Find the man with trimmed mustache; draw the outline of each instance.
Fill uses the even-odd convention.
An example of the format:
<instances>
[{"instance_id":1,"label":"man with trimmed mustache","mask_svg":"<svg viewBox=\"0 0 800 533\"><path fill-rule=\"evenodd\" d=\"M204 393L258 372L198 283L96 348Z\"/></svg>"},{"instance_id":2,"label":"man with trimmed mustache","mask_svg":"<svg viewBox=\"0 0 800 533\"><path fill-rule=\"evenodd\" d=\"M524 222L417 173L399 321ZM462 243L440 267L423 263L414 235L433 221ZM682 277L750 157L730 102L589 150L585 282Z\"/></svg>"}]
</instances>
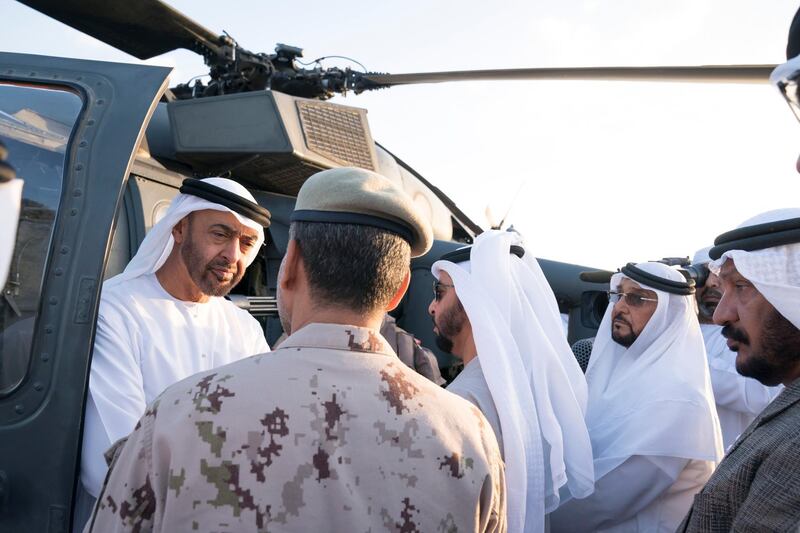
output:
<instances>
[{"instance_id":1,"label":"man with trimmed mustache","mask_svg":"<svg viewBox=\"0 0 800 533\"><path fill-rule=\"evenodd\" d=\"M593 465L591 444L584 419L586 408L586 382L564 336L555 297L534 255L525 251L523 238L515 232L489 230L477 237L473 245L450 252L433 264L434 298L429 306L438 346L464 361L464 369L446 389L471 402L485 415L497 438L506 464L509 531L532 533L547 531L547 513L554 511L562 499L587 497L593 490Z\"/></svg>"},{"instance_id":2,"label":"man with trimmed mustache","mask_svg":"<svg viewBox=\"0 0 800 533\"><path fill-rule=\"evenodd\" d=\"M661 263L648 262L636 264L629 263L611 278L608 306L597 334L587 370L588 406L586 421L592 444L596 480L594 494L584 499L568 501L551 514L551 532L673 532L691 505L693 496L709 478L722 453L722 441L714 403L702 335L695 315L694 282L688 282L677 270Z\"/></svg>"},{"instance_id":3,"label":"man with trimmed mustache","mask_svg":"<svg viewBox=\"0 0 800 533\"><path fill-rule=\"evenodd\" d=\"M694 502L679 531L703 532L726 531L796 531L800 518L800 209L792 208L767 212L747 220L736 229L718 236L709 254L715 261L709 266L721 279L723 295L714 313L714 322L721 326L729 348L737 353L735 364L738 372L767 386L784 385L785 389L763 410L738 438Z\"/></svg>"},{"instance_id":4,"label":"man with trimmed mustache","mask_svg":"<svg viewBox=\"0 0 800 533\"><path fill-rule=\"evenodd\" d=\"M712 318L715 310L722 296L721 283L717 275L709 271L707 278L702 287L697 288L696 297L700 327L704 338L709 364L710 375L725 448L726 450L753 420L775 397L783 387L768 387L751 378L740 375L735 368L736 354L729 349L722 333L722 327L714 324ZM710 261L708 254L711 247L706 247L696 252L692 262L694 266L707 265Z\"/></svg>"},{"instance_id":5,"label":"man with trimmed mustache","mask_svg":"<svg viewBox=\"0 0 800 533\"><path fill-rule=\"evenodd\" d=\"M474 406L442 389L401 362L379 330L385 314L399 304L410 282L410 259L427 253L433 240L430 223L411 198L390 179L362 168L343 167L322 171L308 178L300 189L290 223L288 244L279 270L277 298L280 321L288 336L273 353L258 355L198 374L170 387L151 404L129 437L114 447L111 468L87 531L214 532L363 532L368 531L505 533L506 524L504 464L488 422Z\"/></svg>"},{"instance_id":6,"label":"man with trimmed mustache","mask_svg":"<svg viewBox=\"0 0 800 533\"><path fill-rule=\"evenodd\" d=\"M223 298L242 278L264 241L264 227L269 226L269 212L258 205L252 195L240 184L224 178L207 178L202 180L187 179L163 219L153 226L124 272L106 281L102 291L90 376L82 453L81 478L83 491L79 494L76 515L85 514L100 489L107 470L104 453L114 442L128 434L153 400L168 386L190 375L269 350L262 328L255 318Z\"/></svg>"}]
</instances>

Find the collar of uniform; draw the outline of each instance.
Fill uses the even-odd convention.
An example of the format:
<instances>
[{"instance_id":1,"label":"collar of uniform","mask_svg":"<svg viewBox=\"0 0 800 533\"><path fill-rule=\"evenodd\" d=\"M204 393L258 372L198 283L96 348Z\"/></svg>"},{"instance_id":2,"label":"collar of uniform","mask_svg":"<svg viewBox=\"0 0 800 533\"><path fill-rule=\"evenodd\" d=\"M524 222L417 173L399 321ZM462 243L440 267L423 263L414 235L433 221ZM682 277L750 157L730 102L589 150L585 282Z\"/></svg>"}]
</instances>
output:
<instances>
[{"instance_id":1,"label":"collar of uniform","mask_svg":"<svg viewBox=\"0 0 800 533\"><path fill-rule=\"evenodd\" d=\"M279 349L290 348L320 348L349 351L375 353L396 356L385 338L376 330L369 328L341 324L319 323L312 323L305 326L287 338L280 344Z\"/></svg>"}]
</instances>

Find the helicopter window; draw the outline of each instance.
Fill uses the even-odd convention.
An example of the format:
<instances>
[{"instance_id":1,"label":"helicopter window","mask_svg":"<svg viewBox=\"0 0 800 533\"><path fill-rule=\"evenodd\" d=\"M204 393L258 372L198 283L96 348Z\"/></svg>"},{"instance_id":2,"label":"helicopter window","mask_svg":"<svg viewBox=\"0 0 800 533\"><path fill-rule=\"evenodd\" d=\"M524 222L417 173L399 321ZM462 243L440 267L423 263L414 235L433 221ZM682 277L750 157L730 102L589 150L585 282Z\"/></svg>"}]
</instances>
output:
<instances>
[{"instance_id":1,"label":"helicopter window","mask_svg":"<svg viewBox=\"0 0 800 533\"><path fill-rule=\"evenodd\" d=\"M70 137L83 104L79 96L68 89L22 84L0 83L0 138L8 150L8 162L24 182L22 201L15 246L7 282L0 297L0 393L10 390L21 381L27 371L36 319L39 309L43 278L61 194L66 155Z\"/></svg>"}]
</instances>

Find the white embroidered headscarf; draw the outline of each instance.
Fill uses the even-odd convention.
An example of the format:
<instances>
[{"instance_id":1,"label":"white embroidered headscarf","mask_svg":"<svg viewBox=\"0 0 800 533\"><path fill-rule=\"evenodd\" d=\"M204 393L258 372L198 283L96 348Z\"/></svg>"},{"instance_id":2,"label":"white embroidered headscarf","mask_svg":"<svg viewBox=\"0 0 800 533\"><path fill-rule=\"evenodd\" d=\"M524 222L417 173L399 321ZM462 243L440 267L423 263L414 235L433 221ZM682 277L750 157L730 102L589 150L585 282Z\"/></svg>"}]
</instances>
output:
<instances>
[{"instance_id":1,"label":"white embroidered headscarf","mask_svg":"<svg viewBox=\"0 0 800 533\"><path fill-rule=\"evenodd\" d=\"M771 247L755 251L731 250L724 252L720 258L709 265L712 272L718 273L723 263L728 259L732 259L738 272L752 283L777 311L796 327L800 329L800 243ZM740 228L800 217L800 208L789 208L770 211L751 218L739 225Z\"/></svg>"},{"instance_id":2,"label":"white embroidered headscarf","mask_svg":"<svg viewBox=\"0 0 800 533\"><path fill-rule=\"evenodd\" d=\"M5 285L14 251L17 233L17 228L21 206L21 201L23 184L23 180L19 179L14 179L5 183L0 183L0 287Z\"/></svg>"},{"instance_id":3,"label":"white embroidered headscarf","mask_svg":"<svg viewBox=\"0 0 800 533\"><path fill-rule=\"evenodd\" d=\"M591 445L584 420L587 398L585 380L564 336L555 297L532 253L528 249L522 259L510 253L511 245L524 245L518 233L486 231L477 238L470 254L470 261L457 264L447 261L438 261L431 267L435 278L444 270L451 276L458 297L470 321L481 367L499 416L503 438L506 469L509 531L544 531L544 515L559 506L559 488L565 485L573 497L584 498L594 491L594 479Z\"/></svg>"},{"instance_id":4,"label":"white embroidered headscarf","mask_svg":"<svg viewBox=\"0 0 800 533\"><path fill-rule=\"evenodd\" d=\"M719 462L723 453L722 439L714 401L703 338L696 315L694 295L683 296L662 291L637 281L640 286L656 292L658 300L655 312L632 345L626 349L611 338L614 305L608 306L596 336L586 375L589 391L587 421L595 458L595 475L599 479L634 455L665 456ZM663 264L649 262L635 265L650 274L673 281L686 281L677 270ZM616 291L625 275L618 273L611 278L610 289Z\"/></svg>"},{"instance_id":5,"label":"white embroidered headscarf","mask_svg":"<svg viewBox=\"0 0 800 533\"><path fill-rule=\"evenodd\" d=\"M706 264L710 262L709 252L712 247L711 246L707 246L696 251L694 255L692 260L692 264Z\"/></svg>"},{"instance_id":6,"label":"white embroidered headscarf","mask_svg":"<svg viewBox=\"0 0 800 533\"><path fill-rule=\"evenodd\" d=\"M122 273L107 280L103 285L107 287L116 285L124 281L155 272L164 264L173 248L174 242L172 231L175 225L192 212L202 210L213 210L231 212L240 223L259 232L257 241L244 259L245 268L252 263L264 241L264 228L256 222L239 214L225 206L191 195L179 193L172 201L169 208L162 219L155 224L147 234L136 254L131 260ZM219 187L250 201L255 203L255 199L246 188L233 180L217 177L200 180L206 183Z\"/></svg>"}]
</instances>

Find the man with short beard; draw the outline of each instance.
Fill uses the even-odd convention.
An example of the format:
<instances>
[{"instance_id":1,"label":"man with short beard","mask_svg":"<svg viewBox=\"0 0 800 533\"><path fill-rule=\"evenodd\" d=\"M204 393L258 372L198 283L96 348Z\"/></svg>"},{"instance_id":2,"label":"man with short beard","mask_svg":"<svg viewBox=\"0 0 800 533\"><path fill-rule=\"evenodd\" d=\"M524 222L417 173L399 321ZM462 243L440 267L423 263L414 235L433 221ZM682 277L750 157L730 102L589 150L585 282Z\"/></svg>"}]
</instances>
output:
<instances>
[{"instance_id":1,"label":"man with short beard","mask_svg":"<svg viewBox=\"0 0 800 533\"><path fill-rule=\"evenodd\" d=\"M201 180L186 180L163 218L151 228L136 254L122 273L106 281L103 286L91 366L84 432L81 471L82 491L79 495L76 515L86 512L99 491L107 470L104 453L116 441L129 433L150 402L168 386L194 373L216 367L248 356L269 351L262 328L254 318L223 297L240 281L264 241L264 227L269 226L269 212L258 205L252 195L240 184L224 178L208 178Z\"/></svg>"},{"instance_id":2,"label":"man with short beard","mask_svg":"<svg viewBox=\"0 0 800 533\"><path fill-rule=\"evenodd\" d=\"M736 354L729 349L722 333L722 327L714 324L712 317L722 295L721 283L717 275L709 271L703 286L697 288L696 297L700 326L704 339L709 365L710 376L722 433L724 448L728 448L752 421L777 395L783 387L768 387L761 384L757 380L740 375L735 368ZM698 267L706 267L710 260L708 253L711 247L706 247L696 252L692 264Z\"/></svg>"},{"instance_id":3,"label":"man with short beard","mask_svg":"<svg viewBox=\"0 0 800 533\"><path fill-rule=\"evenodd\" d=\"M434 298L429 306L439 347L463 360L464 368L446 390L469 400L485 414L501 445L507 471L509 531L541 532L546 530L546 515L555 510L563 499L587 497L593 491L594 481L591 444L584 420L586 405L586 382L563 334L556 299L533 255L526 251L520 234L494 230L481 233L473 245L446 254L431 267L435 277Z\"/></svg>"},{"instance_id":4,"label":"man with short beard","mask_svg":"<svg viewBox=\"0 0 800 533\"><path fill-rule=\"evenodd\" d=\"M419 532L451 531L497 533L506 532L504 468L494 436L480 411L404 365L378 331L385 315L400 302L410 282L410 258L424 254L432 246L432 228L409 195L387 178L362 168L336 168L312 175L301 187L291 219L288 244L278 275L278 306L281 323L289 336L271 353L247 358L189 378L168 388L148 409L130 436L114 448L112 463L88 531L118 531L343 532L388 531Z\"/></svg>"},{"instance_id":5,"label":"man with short beard","mask_svg":"<svg viewBox=\"0 0 800 533\"><path fill-rule=\"evenodd\" d=\"M705 532L722 531L796 531L800 515L800 209L793 208L767 212L747 220L736 229L718 236L709 254L715 261L709 266L721 279L723 295L714 313L714 322L721 326L729 348L736 353L736 369L742 375L757 380L767 386L784 385L785 389L760 413L729 449L726 456L696 499L679 531Z\"/></svg>"},{"instance_id":6,"label":"man with short beard","mask_svg":"<svg viewBox=\"0 0 800 533\"><path fill-rule=\"evenodd\" d=\"M691 505L693 495L700 490L722 455L722 441L714 403L702 335L695 315L694 282L688 282L677 270L661 263L647 262L623 266L610 280L609 304L599 328L587 369L588 405L586 421L593 448L596 481L594 494L585 499L568 501L551 515L551 530L555 532L673 532Z\"/></svg>"}]
</instances>

